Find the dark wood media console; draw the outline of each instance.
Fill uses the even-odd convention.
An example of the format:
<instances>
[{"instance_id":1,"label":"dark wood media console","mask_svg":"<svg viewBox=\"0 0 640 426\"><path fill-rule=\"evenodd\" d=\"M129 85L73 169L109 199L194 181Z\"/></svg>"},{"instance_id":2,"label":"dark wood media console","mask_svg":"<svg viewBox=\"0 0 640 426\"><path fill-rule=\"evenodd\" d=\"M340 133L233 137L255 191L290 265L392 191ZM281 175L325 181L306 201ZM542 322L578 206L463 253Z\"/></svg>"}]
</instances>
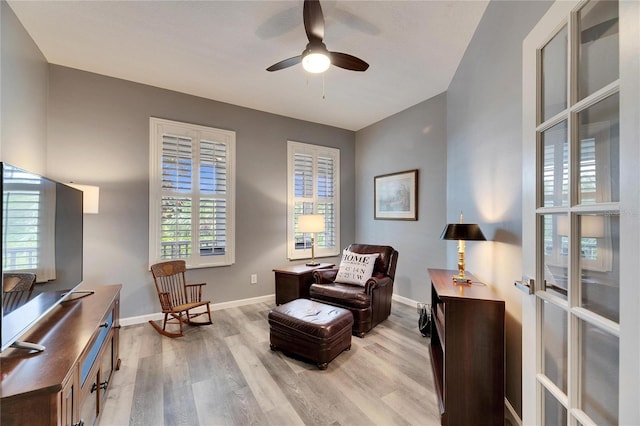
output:
<instances>
[{"instance_id":1,"label":"dark wood media console","mask_svg":"<svg viewBox=\"0 0 640 426\"><path fill-rule=\"evenodd\" d=\"M431 280L432 322L430 348L431 362L439 405L442 425L504 425L505 361L505 304L491 288L481 283L472 275L468 275L474 284L468 286L453 284L452 276L459 274L457 270L428 269Z\"/></svg>"},{"instance_id":2,"label":"dark wood media console","mask_svg":"<svg viewBox=\"0 0 640 426\"><path fill-rule=\"evenodd\" d=\"M19 340L43 345L47 349L40 353L29 353L25 350L9 349L0 354L1 381L0 386L0 424L5 425L93 425L101 413L113 372L119 368L119 305L121 285L81 287L81 291L94 290L95 294L64 302L56 307Z\"/></svg>"}]
</instances>

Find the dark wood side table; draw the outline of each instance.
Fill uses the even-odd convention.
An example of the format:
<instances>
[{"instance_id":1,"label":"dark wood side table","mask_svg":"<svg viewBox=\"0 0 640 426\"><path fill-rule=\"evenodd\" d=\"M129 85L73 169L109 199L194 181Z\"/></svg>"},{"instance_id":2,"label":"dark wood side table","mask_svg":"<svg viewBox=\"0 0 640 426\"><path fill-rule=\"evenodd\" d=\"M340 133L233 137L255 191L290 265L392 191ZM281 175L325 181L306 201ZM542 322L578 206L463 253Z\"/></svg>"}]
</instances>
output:
<instances>
[{"instance_id":1,"label":"dark wood side table","mask_svg":"<svg viewBox=\"0 0 640 426\"><path fill-rule=\"evenodd\" d=\"M307 266L303 264L289 266L273 269L275 273L275 284L276 304L280 305L299 298L309 298L309 289L314 280L312 274L314 270L330 268L336 265L329 263L321 263L317 266Z\"/></svg>"},{"instance_id":2,"label":"dark wood side table","mask_svg":"<svg viewBox=\"0 0 640 426\"><path fill-rule=\"evenodd\" d=\"M474 282L471 286L454 284L451 278L459 272L455 270L428 269L431 282L432 323L430 345L431 364L434 377L434 382L443 426L480 424L493 425L504 425L505 363L505 302L488 286L481 283L471 274L465 274Z\"/></svg>"}]
</instances>

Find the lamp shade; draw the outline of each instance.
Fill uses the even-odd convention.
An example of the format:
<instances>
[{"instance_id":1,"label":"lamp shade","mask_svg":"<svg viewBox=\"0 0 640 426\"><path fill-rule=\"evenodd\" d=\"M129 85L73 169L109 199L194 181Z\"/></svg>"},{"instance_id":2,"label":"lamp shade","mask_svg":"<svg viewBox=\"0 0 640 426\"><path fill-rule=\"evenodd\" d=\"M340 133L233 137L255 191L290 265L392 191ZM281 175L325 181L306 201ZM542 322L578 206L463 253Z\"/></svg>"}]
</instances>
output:
<instances>
[{"instance_id":1,"label":"lamp shade","mask_svg":"<svg viewBox=\"0 0 640 426\"><path fill-rule=\"evenodd\" d=\"M324 215L318 214L310 214L308 215L300 215L298 218L298 228L299 232L308 233L316 233L325 231L325 220Z\"/></svg>"},{"instance_id":2,"label":"lamp shade","mask_svg":"<svg viewBox=\"0 0 640 426\"><path fill-rule=\"evenodd\" d=\"M455 224L447 224L442 233L440 238L444 240L454 240L477 241L485 241L486 239L481 230L477 224L455 223Z\"/></svg>"},{"instance_id":3,"label":"lamp shade","mask_svg":"<svg viewBox=\"0 0 640 426\"><path fill-rule=\"evenodd\" d=\"M597 215L580 215L580 234L581 238L603 238L605 234L604 223L604 217ZM569 232L569 218L565 215L560 215L557 219L557 234L563 236L568 236Z\"/></svg>"},{"instance_id":4,"label":"lamp shade","mask_svg":"<svg viewBox=\"0 0 640 426\"><path fill-rule=\"evenodd\" d=\"M604 238L605 234L605 229L604 216L590 215L580 215L581 223L581 237L588 238Z\"/></svg>"},{"instance_id":5,"label":"lamp shade","mask_svg":"<svg viewBox=\"0 0 640 426\"><path fill-rule=\"evenodd\" d=\"M83 214L99 214L99 187L97 186L74 184L76 183L69 183L68 185L79 190L83 191Z\"/></svg>"}]
</instances>

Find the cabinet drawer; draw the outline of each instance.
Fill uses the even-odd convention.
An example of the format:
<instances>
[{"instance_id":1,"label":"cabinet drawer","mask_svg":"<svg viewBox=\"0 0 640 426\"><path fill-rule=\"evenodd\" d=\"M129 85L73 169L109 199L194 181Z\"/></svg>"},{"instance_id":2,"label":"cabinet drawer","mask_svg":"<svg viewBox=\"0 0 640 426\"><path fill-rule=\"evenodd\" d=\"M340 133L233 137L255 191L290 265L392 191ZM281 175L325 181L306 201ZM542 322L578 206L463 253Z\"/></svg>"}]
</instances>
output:
<instances>
[{"instance_id":1,"label":"cabinet drawer","mask_svg":"<svg viewBox=\"0 0 640 426\"><path fill-rule=\"evenodd\" d=\"M113 325L113 311L110 311L106 318L101 324L99 333L89 352L87 353L81 366L80 377L80 382L83 387L90 371L96 360L100 351L100 349Z\"/></svg>"}]
</instances>

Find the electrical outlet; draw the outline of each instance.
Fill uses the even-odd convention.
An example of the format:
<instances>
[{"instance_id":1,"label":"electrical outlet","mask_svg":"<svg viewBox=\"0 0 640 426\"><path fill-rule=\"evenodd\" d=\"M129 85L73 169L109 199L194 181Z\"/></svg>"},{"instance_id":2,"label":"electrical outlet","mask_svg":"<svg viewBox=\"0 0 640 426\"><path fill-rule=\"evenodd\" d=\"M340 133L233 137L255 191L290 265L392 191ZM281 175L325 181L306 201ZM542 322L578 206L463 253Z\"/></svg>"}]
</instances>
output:
<instances>
[{"instance_id":1,"label":"electrical outlet","mask_svg":"<svg viewBox=\"0 0 640 426\"><path fill-rule=\"evenodd\" d=\"M257 284L258 280L257 274L251 274L250 280L251 284Z\"/></svg>"}]
</instances>

